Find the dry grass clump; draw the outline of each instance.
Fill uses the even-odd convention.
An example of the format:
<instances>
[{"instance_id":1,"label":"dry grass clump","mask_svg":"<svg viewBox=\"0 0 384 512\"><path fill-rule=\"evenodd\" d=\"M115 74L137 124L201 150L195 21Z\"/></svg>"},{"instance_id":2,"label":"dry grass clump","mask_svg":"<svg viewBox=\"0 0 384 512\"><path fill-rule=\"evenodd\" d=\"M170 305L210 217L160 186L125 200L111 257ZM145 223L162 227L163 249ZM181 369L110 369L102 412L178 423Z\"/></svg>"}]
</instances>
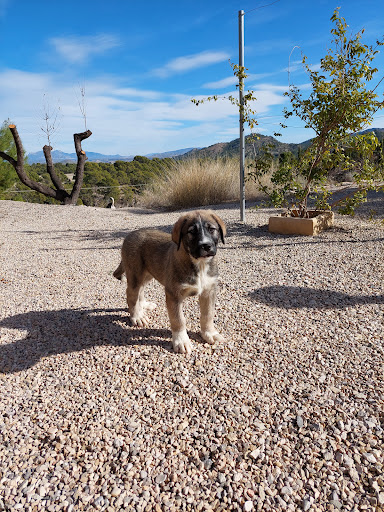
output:
<instances>
[{"instance_id":1,"label":"dry grass clump","mask_svg":"<svg viewBox=\"0 0 384 512\"><path fill-rule=\"evenodd\" d=\"M147 208L155 208L180 209L217 204L229 201L239 200L239 159L209 159L205 160L191 159L176 161L174 168L154 181L143 193L140 198L139 203ZM260 197L257 187L252 181L246 181L246 194L248 199Z\"/></svg>"}]
</instances>

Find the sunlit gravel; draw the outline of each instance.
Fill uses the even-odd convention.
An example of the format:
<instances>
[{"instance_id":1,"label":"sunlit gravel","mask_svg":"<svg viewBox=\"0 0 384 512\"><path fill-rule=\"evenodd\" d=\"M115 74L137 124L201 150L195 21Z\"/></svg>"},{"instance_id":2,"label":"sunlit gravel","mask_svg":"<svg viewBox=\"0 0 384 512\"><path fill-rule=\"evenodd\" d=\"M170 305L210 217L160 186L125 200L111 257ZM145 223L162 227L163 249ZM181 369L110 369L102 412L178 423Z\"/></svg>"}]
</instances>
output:
<instances>
[{"instance_id":1,"label":"sunlit gravel","mask_svg":"<svg viewBox=\"0 0 384 512\"><path fill-rule=\"evenodd\" d=\"M246 225L240 222L236 204L214 208L227 224L228 237L219 250L220 279L216 323L226 342L212 348L199 337L199 315L197 299L187 300L184 308L194 348L190 356L173 354L162 286L154 282L148 287L148 299L158 304L150 330L129 327L124 285L112 277L125 233L142 225L169 230L181 212L162 213L136 209L109 209L55 206L0 201L0 511L227 511L384 511L384 277L383 264L384 230L380 222L336 216L336 227L316 237L269 235L267 224L271 209L247 209Z\"/></svg>"}]
</instances>

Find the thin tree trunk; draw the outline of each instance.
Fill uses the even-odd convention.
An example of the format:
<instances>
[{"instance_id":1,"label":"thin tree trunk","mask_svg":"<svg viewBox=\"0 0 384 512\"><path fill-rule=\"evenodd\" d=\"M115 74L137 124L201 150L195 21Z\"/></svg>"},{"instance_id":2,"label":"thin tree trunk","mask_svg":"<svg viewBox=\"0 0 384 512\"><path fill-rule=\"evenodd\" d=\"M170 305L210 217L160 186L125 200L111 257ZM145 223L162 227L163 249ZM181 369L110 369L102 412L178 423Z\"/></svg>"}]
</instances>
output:
<instances>
[{"instance_id":1,"label":"thin tree trunk","mask_svg":"<svg viewBox=\"0 0 384 512\"><path fill-rule=\"evenodd\" d=\"M58 177L54 168L54 164L53 164L51 152L53 148L50 146L46 145L43 147L43 151L46 162L47 171L51 178L53 184L54 184L55 188L60 190L64 190L63 184L62 183L59 177Z\"/></svg>"},{"instance_id":2,"label":"thin tree trunk","mask_svg":"<svg viewBox=\"0 0 384 512\"><path fill-rule=\"evenodd\" d=\"M87 158L85 153L82 149L81 144L82 140L86 139L92 135L92 131L88 130L81 133L74 134L74 143L77 156L77 163L75 175L75 179L71 194L70 193L71 204L77 204L84 176L84 169Z\"/></svg>"}]
</instances>

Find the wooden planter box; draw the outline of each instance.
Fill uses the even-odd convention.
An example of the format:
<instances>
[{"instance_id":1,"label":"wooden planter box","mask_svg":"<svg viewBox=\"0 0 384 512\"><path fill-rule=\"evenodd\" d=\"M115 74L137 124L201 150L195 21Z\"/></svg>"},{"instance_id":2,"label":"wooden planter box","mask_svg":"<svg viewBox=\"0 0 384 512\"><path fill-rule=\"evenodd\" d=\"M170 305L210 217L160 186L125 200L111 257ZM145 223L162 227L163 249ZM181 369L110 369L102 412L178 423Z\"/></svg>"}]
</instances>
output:
<instances>
[{"instance_id":1,"label":"wooden planter box","mask_svg":"<svg viewBox=\"0 0 384 512\"><path fill-rule=\"evenodd\" d=\"M297 216L274 216L269 218L269 231L273 233L282 234L305 235L311 236L316 235L322 231L331 227L334 222L334 213L330 211L317 211L313 210L308 212L309 214L309 218L301 218Z\"/></svg>"}]
</instances>

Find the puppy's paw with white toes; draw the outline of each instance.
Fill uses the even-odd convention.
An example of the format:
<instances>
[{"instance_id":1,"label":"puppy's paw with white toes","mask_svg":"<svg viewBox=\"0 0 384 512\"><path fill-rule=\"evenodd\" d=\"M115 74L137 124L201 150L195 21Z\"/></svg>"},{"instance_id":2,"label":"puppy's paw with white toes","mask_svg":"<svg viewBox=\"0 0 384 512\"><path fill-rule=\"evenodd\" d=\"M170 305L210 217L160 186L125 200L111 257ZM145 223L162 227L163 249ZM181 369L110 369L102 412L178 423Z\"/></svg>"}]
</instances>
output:
<instances>
[{"instance_id":1,"label":"puppy's paw with white toes","mask_svg":"<svg viewBox=\"0 0 384 512\"><path fill-rule=\"evenodd\" d=\"M179 331L181 332L176 332L172 333L172 343L175 353L190 354L192 351L192 344L190 340L186 331Z\"/></svg>"},{"instance_id":2,"label":"puppy's paw with white toes","mask_svg":"<svg viewBox=\"0 0 384 512\"><path fill-rule=\"evenodd\" d=\"M148 301L144 301L142 305L143 309L144 309L148 311L153 311L157 306L157 304L153 302Z\"/></svg>"},{"instance_id":3,"label":"puppy's paw with white toes","mask_svg":"<svg viewBox=\"0 0 384 512\"><path fill-rule=\"evenodd\" d=\"M145 315L141 315L139 316L131 316L130 319L131 325L134 326L142 328L144 327L148 327L149 323L149 319Z\"/></svg>"},{"instance_id":4,"label":"puppy's paw with white toes","mask_svg":"<svg viewBox=\"0 0 384 512\"><path fill-rule=\"evenodd\" d=\"M216 330L212 331L202 331L201 334L203 338L207 343L212 344L219 343L224 341L224 337L217 331Z\"/></svg>"}]
</instances>

